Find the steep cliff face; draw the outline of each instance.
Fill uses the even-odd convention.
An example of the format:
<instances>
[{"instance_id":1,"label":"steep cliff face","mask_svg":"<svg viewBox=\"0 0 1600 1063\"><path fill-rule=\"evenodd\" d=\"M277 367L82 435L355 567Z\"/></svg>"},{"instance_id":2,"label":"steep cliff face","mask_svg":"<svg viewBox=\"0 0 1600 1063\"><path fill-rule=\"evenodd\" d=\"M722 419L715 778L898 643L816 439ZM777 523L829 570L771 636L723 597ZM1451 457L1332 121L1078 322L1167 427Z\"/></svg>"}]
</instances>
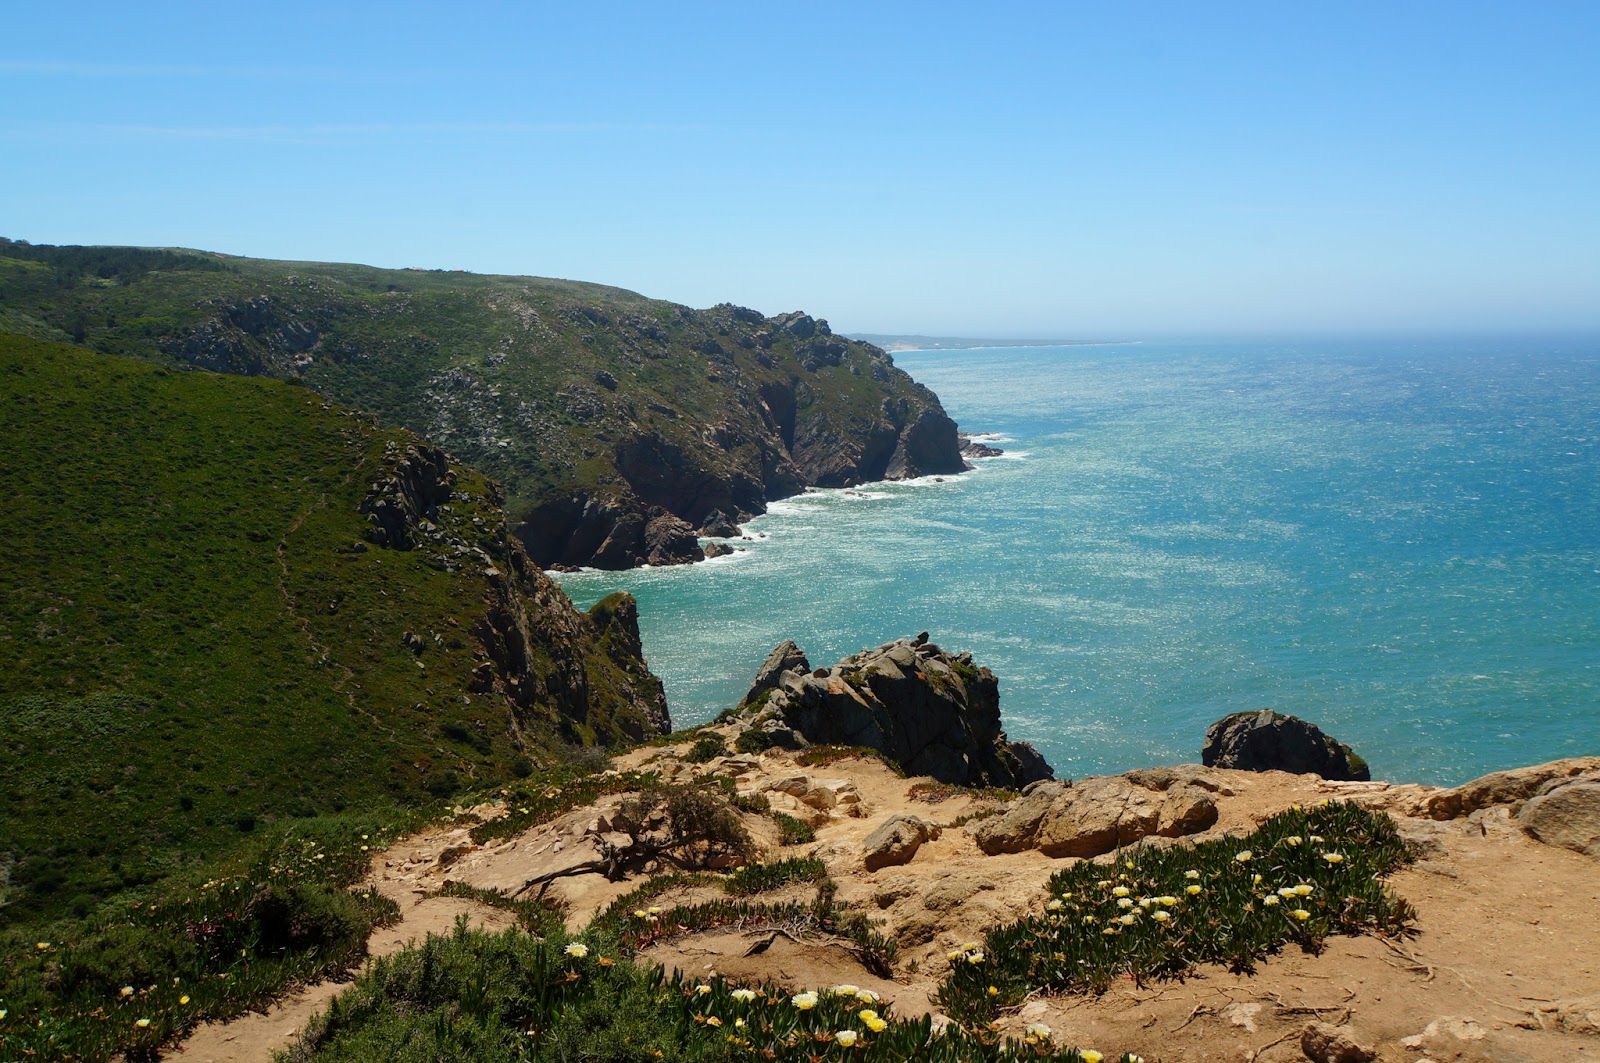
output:
<instances>
[{"instance_id":1,"label":"steep cliff face","mask_svg":"<svg viewBox=\"0 0 1600 1063\"><path fill-rule=\"evenodd\" d=\"M0 309L100 350L229 373L299 379L342 403L366 409L441 446L504 483L514 529L536 563L609 567L690 562L703 557L695 532L716 515L738 521L809 485L848 486L879 479L959 472L965 467L955 429L933 393L917 385L880 348L834 335L826 321L796 311L773 316L726 304L699 311L605 286L542 279L230 258L199 253L112 249L136 265L108 284L74 265L89 249L32 246L27 269L12 270L0 297Z\"/></svg>"}]
</instances>

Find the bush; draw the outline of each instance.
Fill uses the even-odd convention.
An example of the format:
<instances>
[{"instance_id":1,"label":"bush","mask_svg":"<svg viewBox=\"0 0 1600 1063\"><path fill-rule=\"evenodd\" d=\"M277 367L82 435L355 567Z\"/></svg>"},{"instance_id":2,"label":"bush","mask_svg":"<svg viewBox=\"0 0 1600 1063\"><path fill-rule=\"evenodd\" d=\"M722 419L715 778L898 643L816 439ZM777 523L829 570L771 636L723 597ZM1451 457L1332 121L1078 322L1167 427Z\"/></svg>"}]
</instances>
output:
<instances>
[{"instance_id":1,"label":"bush","mask_svg":"<svg viewBox=\"0 0 1600 1063\"><path fill-rule=\"evenodd\" d=\"M772 818L779 828L781 845L790 845L805 844L815 841L815 832L809 825L794 817L782 812L772 812Z\"/></svg>"},{"instance_id":2,"label":"bush","mask_svg":"<svg viewBox=\"0 0 1600 1063\"><path fill-rule=\"evenodd\" d=\"M683 755L684 760L691 763L705 763L715 758L727 755L728 751L725 741L721 736L714 734L702 734Z\"/></svg>"}]
</instances>

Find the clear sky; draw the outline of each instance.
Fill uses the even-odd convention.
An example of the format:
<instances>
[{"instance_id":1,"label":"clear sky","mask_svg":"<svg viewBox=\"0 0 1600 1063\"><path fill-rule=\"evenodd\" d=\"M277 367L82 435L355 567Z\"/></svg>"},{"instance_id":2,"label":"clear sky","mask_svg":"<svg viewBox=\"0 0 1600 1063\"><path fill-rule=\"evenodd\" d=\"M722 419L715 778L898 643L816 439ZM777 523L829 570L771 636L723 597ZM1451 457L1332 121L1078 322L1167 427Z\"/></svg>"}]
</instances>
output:
<instances>
[{"instance_id":1,"label":"clear sky","mask_svg":"<svg viewBox=\"0 0 1600 1063\"><path fill-rule=\"evenodd\" d=\"M39 242L182 245L247 255L556 276L601 281L700 307L729 300L771 313L806 308L846 331L1073 338L1232 329L1600 329L1600 2L1359 2L749 3L163 3L10 3L0 24L0 234Z\"/></svg>"}]
</instances>

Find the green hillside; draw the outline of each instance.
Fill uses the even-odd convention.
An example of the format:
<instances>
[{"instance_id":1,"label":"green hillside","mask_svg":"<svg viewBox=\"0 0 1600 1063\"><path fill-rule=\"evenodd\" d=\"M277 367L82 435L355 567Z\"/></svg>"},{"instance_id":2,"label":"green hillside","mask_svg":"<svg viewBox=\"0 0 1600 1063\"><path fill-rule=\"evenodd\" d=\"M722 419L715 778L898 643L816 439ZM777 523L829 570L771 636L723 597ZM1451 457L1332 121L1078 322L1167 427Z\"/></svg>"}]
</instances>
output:
<instances>
[{"instance_id":1,"label":"green hillside","mask_svg":"<svg viewBox=\"0 0 1600 1063\"><path fill-rule=\"evenodd\" d=\"M514 526L537 562L613 566L693 560L700 554L692 531L720 513L737 519L809 484L844 485L880 478L956 471L963 467L956 431L932 393L911 381L879 348L833 335L826 323L796 312L771 318L733 305L696 310L614 288L559 280L234 258L197 252L130 248L50 247L0 242L0 331L84 344L100 351L225 372L302 379L320 392L417 433L505 483Z\"/></svg>"},{"instance_id":2,"label":"green hillside","mask_svg":"<svg viewBox=\"0 0 1600 1063\"><path fill-rule=\"evenodd\" d=\"M667 724L659 684L640 661L630 599L608 600L585 618L506 535L497 487L433 449L287 382L185 371L17 336L0 336L0 477L10 495L0 514L0 596L0 922L89 907L106 894L162 876L187 860L224 852L262 825L321 814L404 805L532 771L559 742L636 739Z\"/></svg>"}]
</instances>

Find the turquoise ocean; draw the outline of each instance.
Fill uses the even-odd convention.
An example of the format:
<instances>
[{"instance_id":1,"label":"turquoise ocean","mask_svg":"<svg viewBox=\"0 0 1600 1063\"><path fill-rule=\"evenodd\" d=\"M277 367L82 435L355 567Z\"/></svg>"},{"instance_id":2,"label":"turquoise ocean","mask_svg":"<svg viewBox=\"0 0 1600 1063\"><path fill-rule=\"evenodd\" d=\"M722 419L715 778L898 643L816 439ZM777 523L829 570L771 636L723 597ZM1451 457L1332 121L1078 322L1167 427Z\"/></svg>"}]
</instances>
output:
<instances>
[{"instance_id":1,"label":"turquoise ocean","mask_svg":"<svg viewBox=\"0 0 1600 1063\"><path fill-rule=\"evenodd\" d=\"M964 475L810 493L780 502L747 526L746 551L701 565L559 577L580 607L621 588L638 596L645 653L665 684L675 725L703 723L739 699L768 649L792 637L819 668L859 649L923 630L997 672L1008 735L1035 743L1063 777L1198 760L1205 727L1226 712L1272 707L1313 721L1366 756L1377 779L1453 784L1495 769L1600 751L1600 339L1507 339L1173 342L902 352L896 363L936 391L965 431L988 434L1007 452Z\"/></svg>"}]
</instances>

